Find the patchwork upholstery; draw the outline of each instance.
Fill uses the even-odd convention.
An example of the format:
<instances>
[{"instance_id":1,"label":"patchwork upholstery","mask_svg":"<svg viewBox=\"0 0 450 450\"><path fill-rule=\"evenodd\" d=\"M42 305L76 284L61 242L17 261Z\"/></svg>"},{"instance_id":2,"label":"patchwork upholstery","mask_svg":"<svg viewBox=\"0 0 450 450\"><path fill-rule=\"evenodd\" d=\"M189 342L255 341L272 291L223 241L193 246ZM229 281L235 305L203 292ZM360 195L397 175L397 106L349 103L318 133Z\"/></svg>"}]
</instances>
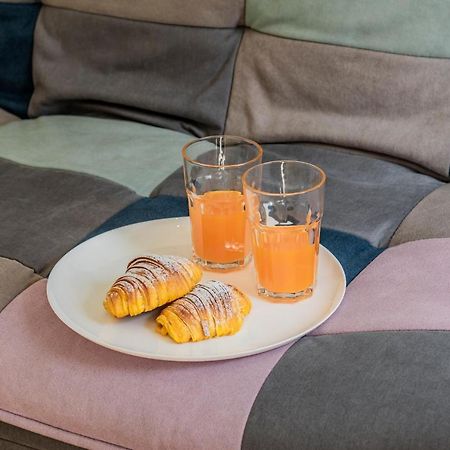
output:
<instances>
[{"instance_id":1,"label":"patchwork upholstery","mask_svg":"<svg viewBox=\"0 0 450 450\"><path fill-rule=\"evenodd\" d=\"M450 120L450 85L448 75L450 63L447 59L432 59L398 55L302 41L288 40L249 30L245 33L237 61L226 131L230 134L246 135L263 142L305 141L320 142L384 153L413 162L447 176L450 164L450 130L445 124Z\"/></svg>"},{"instance_id":2,"label":"patchwork upholstery","mask_svg":"<svg viewBox=\"0 0 450 450\"><path fill-rule=\"evenodd\" d=\"M0 280L2 280L2 288L0 292L0 311L9 304L10 301L26 288L42 277L36 274L33 270L23 265L16 261L1 257L0 258Z\"/></svg>"},{"instance_id":3,"label":"patchwork upholstery","mask_svg":"<svg viewBox=\"0 0 450 450\"><path fill-rule=\"evenodd\" d=\"M313 332L315 336L303 339L290 347L269 375L254 404L248 420L243 441L242 448L276 448L282 435L284 448L334 448L345 449L444 448L450 444L450 435L442 428L450 407L445 394L450 374L450 364L444 353L449 352L450 340L449 303L450 282L444 267L449 262L450 239L433 239L404 244L386 251L367 267L349 287L342 306L330 320Z\"/></svg>"},{"instance_id":4,"label":"patchwork upholstery","mask_svg":"<svg viewBox=\"0 0 450 450\"><path fill-rule=\"evenodd\" d=\"M4 422L0 422L0 444L4 449L13 450L26 450L30 448L40 450L74 450L79 448L66 443L49 438L40 434L31 432ZM12 419L13 415L9 415Z\"/></svg>"},{"instance_id":5,"label":"patchwork upholstery","mask_svg":"<svg viewBox=\"0 0 450 450\"><path fill-rule=\"evenodd\" d=\"M37 23L33 72L36 87L31 102L29 111L31 116L48 114L92 111L110 113L156 125L197 134L207 133L212 134L223 131L236 53L242 33L239 29L217 29L138 22L47 7L42 12ZM110 36L119 37L112 47ZM104 70L108 71L108 83L104 78ZM79 72L80 63L83 68L83 77ZM134 89L122 89L124 85Z\"/></svg>"},{"instance_id":6,"label":"patchwork upholstery","mask_svg":"<svg viewBox=\"0 0 450 450\"><path fill-rule=\"evenodd\" d=\"M450 104L448 1L406 1L290 0L275 2L268 0L134 0L42 0L0 1L0 420L0 449L188 449L290 448L449 449L450 314L448 269L450 250L449 134ZM341 307L328 321L298 342L266 353L238 360L193 364L152 361L117 353L91 343L70 330L53 313L46 298L46 278L58 259L80 242L122 225L188 214L181 169L181 147L195 136L224 132L245 135L263 143L265 160L296 159L320 165L327 173L326 202L321 241L342 262L349 286Z\"/></svg>"},{"instance_id":7,"label":"patchwork upholstery","mask_svg":"<svg viewBox=\"0 0 450 450\"><path fill-rule=\"evenodd\" d=\"M0 418L7 418L3 411L56 427L58 437L62 431L71 433L72 438L90 436L89 448L105 448L103 441L129 448L156 448L167 445L171 448L238 448L244 432L243 447L255 448L256 438L259 445L273 448L279 429L289 448L323 442L327 449L343 427L357 443L366 442L369 448L381 448L387 432L393 448L403 442L409 442L414 426L431 426L432 433L423 434L408 448L444 448L450 441L441 422L447 415L449 406L445 399L447 384L440 379L450 376L450 366L444 356L449 347L448 333L439 332L387 333L354 333L349 330L343 337L334 335L305 338L292 346L244 359L211 363L187 364L152 361L119 354L97 346L75 334L53 316L45 295L45 279L24 291L0 316L0 357L8 363L0 376ZM450 240L422 241L389 250L394 265L402 265L404 280L417 273L416 257L426 263L433 262L433 250L438 249L448 260ZM408 295L407 282L398 292L396 284L387 282L385 288L396 308L402 309L403 294ZM448 287L445 265L430 266L430 285L446 280L442 292ZM428 300L428 307L436 310L436 317L445 315L449 306L444 297L439 295ZM435 418L430 425L415 403L423 398L405 394L415 390L425 396L427 407ZM359 276L373 276L369 286L380 282L375 261ZM352 296L351 285L343 305L361 302L361 296ZM404 315L405 327L414 331L417 322L408 315ZM27 377L23 386L12 381L18 372ZM375 429L366 426L367 416L375 413ZM135 423L141 423L143 432L132 432ZM363 294L369 302L373 297L370 290ZM351 410L351 421L346 419L345 410ZM428 318L425 326L436 327ZM373 311L365 310L364 315L369 318ZM127 383L122 382L126 366ZM365 416L359 417L363 404ZM407 411L407 420L403 418L402 411ZM345 422L335 423L336 416ZM91 421L84 420L88 411ZM104 403L110 406L105 414ZM350 395L352 384L356 390ZM205 383L211 388L204 391Z\"/></svg>"},{"instance_id":8,"label":"patchwork upholstery","mask_svg":"<svg viewBox=\"0 0 450 450\"><path fill-rule=\"evenodd\" d=\"M298 159L318 165L324 169L327 175L326 194L326 202L323 225L337 231L350 233L369 242L374 247L386 247L392 236L407 214L428 194L444 184L428 176L419 174L408 168L380 159L372 158L361 152L357 153L350 150L315 144L293 144L263 144L263 160L268 161L282 159ZM182 170L179 169L153 191L153 195L166 195L185 196Z\"/></svg>"},{"instance_id":9,"label":"patchwork upholstery","mask_svg":"<svg viewBox=\"0 0 450 450\"><path fill-rule=\"evenodd\" d=\"M24 2L6 3L0 2L0 107L20 117L26 117L29 100L33 91L33 86L31 72L31 65L33 42L33 34L40 7L40 5L32 2Z\"/></svg>"},{"instance_id":10,"label":"patchwork upholstery","mask_svg":"<svg viewBox=\"0 0 450 450\"><path fill-rule=\"evenodd\" d=\"M42 0L46 5L90 13L136 20L179 25L222 28L235 27L244 23L244 0L192 0L188 2L181 0L154 0L150 3L146 0L135 0L131 2L124 0L97 0L93 2L89 0Z\"/></svg>"},{"instance_id":11,"label":"patchwork upholstery","mask_svg":"<svg viewBox=\"0 0 450 450\"><path fill-rule=\"evenodd\" d=\"M425 57L450 58L450 32L447 25L448 5L445 0L405 0L400 6L388 0L379 0L375 2L364 0L355 3L351 0L341 0L337 2L332 0L286 0L282 2L274 2L270 0L246 0L246 23L252 29L272 35L299 40L330 44L398 54Z\"/></svg>"},{"instance_id":12,"label":"patchwork upholstery","mask_svg":"<svg viewBox=\"0 0 450 450\"><path fill-rule=\"evenodd\" d=\"M242 449L274 449L280 444L279 436L283 436L283 447L309 449L387 449L410 448L418 449L433 448L443 449L449 446L450 440L444 424L450 411L448 400L449 385L446 381L450 372L449 362L445 355L450 349L450 333L446 332L388 332L384 333L361 333L304 338L301 345L294 346L274 368L255 402L246 427Z\"/></svg>"},{"instance_id":13,"label":"patchwork upholstery","mask_svg":"<svg viewBox=\"0 0 450 450\"><path fill-rule=\"evenodd\" d=\"M141 195L149 195L153 188L167 177L180 162L180 148L193 137L161 128L142 125L134 122L75 116L44 116L37 119L10 124L0 129L0 157L20 163L37 167L70 170L98 176L127 187Z\"/></svg>"},{"instance_id":14,"label":"patchwork upholstery","mask_svg":"<svg viewBox=\"0 0 450 450\"><path fill-rule=\"evenodd\" d=\"M404 220L392 238L390 245L397 245L402 243L419 239L450 237L449 218L450 220L450 184L445 184L432 192L421 201L410 213Z\"/></svg>"},{"instance_id":15,"label":"patchwork upholstery","mask_svg":"<svg viewBox=\"0 0 450 450\"><path fill-rule=\"evenodd\" d=\"M448 258L448 250L450 243L449 239L432 239L406 243L398 247L387 250L365 269L355 281L349 286L345 301L342 306L330 320L312 332L313 335L369 331L410 330L443 330L450 331L450 303L448 295L450 291L450 279L441 268ZM428 298L433 291L432 308Z\"/></svg>"},{"instance_id":16,"label":"patchwork upholstery","mask_svg":"<svg viewBox=\"0 0 450 450\"><path fill-rule=\"evenodd\" d=\"M80 241L88 232L100 224L119 210L138 198L136 194L124 187L95 177L53 169L43 169L27 167L0 158L0 193L0 209L3 213L0 235L0 254L4 257L15 259L45 276L61 256ZM69 204L64 200L68 197L71 199Z\"/></svg>"}]
</instances>

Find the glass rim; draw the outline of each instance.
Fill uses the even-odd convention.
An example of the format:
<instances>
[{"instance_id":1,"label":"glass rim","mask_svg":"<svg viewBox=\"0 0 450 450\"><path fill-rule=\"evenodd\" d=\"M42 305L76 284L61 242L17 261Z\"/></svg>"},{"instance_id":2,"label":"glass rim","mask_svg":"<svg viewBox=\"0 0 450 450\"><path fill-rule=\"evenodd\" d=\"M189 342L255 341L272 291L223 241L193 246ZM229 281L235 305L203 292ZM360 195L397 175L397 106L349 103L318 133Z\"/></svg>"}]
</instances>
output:
<instances>
[{"instance_id":1,"label":"glass rim","mask_svg":"<svg viewBox=\"0 0 450 450\"><path fill-rule=\"evenodd\" d=\"M247 138L242 137L233 135L212 135L192 140L185 144L182 148L182 155L184 160L196 165L203 167L214 168L232 168L241 167L254 162L261 158L263 153L262 146L256 142ZM249 144L253 146L257 149L257 155L251 159L245 162L232 164L226 164L222 165L218 164L209 164L200 162L192 158L187 155L188 148L194 144L214 138L229 138Z\"/></svg>"},{"instance_id":2,"label":"glass rim","mask_svg":"<svg viewBox=\"0 0 450 450\"><path fill-rule=\"evenodd\" d=\"M243 174L242 179L244 191L246 188L256 193L265 195L270 196L279 197L283 197L299 195L308 193L316 190L324 186L327 179L326 172L318 166L311 163L295 160L277 160L275 161L271 161L259 164L250 168ZM318 171L321 175L321 179L313 186L307 189L291 192L285 193L264 191L264 190L253 187L248 183L247 178L250 172L255 169L264 166L275 164L279 164L282 163L293 163L297 165L308 166Z\"/></svg>"}]
</instances>

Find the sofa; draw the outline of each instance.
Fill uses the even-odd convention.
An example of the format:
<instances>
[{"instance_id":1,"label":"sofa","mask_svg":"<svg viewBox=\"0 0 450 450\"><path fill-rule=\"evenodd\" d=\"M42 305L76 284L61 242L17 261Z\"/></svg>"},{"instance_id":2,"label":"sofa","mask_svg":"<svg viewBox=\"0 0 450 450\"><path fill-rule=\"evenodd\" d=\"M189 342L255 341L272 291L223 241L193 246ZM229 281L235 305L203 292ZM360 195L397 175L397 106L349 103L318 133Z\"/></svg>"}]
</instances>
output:
<instances>
[{"instance_id":1,"label":"sofa","mask_svg":"<svg viewBox=\"0 0 450 450\"><path fill-rule=\"evenodd\" d=\"M6 449L298 449L450 449L450 275L450 28L450 6L446 0L406 0L402 2L359 0L133 0L3 0L0 7L0 447ZM348 286L342 305L329 320L299 341L262 354L228 361L189 363L155 361L117 353L88 341L65 326L51 310L46 294L47 277L59 259L82 241L106 231L137 222L188 215L181 169L181 146L196 137L216 134L243 135L263 144L264 160L295 159L318 164L328 174L322 243L336 255L345 270Z\"/></svg>"}]
</instances>

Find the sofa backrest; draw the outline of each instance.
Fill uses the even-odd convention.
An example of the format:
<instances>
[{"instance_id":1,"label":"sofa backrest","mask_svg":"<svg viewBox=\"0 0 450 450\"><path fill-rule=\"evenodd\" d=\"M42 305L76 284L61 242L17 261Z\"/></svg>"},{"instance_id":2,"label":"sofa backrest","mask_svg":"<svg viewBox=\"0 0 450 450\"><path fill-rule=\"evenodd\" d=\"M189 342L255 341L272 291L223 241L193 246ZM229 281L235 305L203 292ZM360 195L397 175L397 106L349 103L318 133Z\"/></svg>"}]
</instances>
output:
<instances>
[{"instance_id":1,"label":"sofa backrest","mask_svg":"<svg viewBox=\"0 0 450 450\"><path fill-rule=\"evenodd\" d=\"M33 62L34 91L29 107L30 117L46 114L110 114L200 135L226 132L249 137L262 142L320 142L374 152L411 162L444 176L449 175L450 157L450 4L447 0L358 0L102 0L44 0L35 31Z\"/></svg>"},{"instance_id":2,"label":"sofa backrest","mask_svg":"<svg viewBox=\"0 0 450 450\"><path fill-rule=\"evenodd\" d=\"M23 118L27 117L27 108L33 90L32 73L32 63L33 33L40 5L30 1L24 3L16 0L16 2L0 3L0 108L4 109L15 115Z\"/></svg>"}]
</instances>

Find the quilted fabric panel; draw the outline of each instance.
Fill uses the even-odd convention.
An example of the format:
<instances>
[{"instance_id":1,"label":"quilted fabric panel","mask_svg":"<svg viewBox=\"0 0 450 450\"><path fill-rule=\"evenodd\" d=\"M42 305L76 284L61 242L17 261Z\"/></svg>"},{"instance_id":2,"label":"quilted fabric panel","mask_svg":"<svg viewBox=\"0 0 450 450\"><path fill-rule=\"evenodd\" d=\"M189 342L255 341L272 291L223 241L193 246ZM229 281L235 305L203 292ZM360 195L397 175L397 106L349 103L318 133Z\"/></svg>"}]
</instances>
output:
<instances>
[{"instance_id":1,"label":"quilted fabric panel","mask_svg":"<svg viewBox=\"0 0 450 450\"><path fill-rule=\"evenodd\" d=\"M372 158L361 152L357 153L345 149L313 144L293 144L263 144L264 153L263 159L267 161L279 159L297 159L316 164L324 169L328 177L325 196L325 210L323 223L326 228L353 235L368 242L375 247L386 247L393 234L402 221L423 197L444 184L431 177L420 174L408 168L384 160ZM153 190L153 195L185 195L183 172L179 170Z\"/></svg>"},{"instance_id":2,"label":"quilted fabric panel","mask_svg":"<svg viewBox=\"0 0 450 450\"><path fill-rule=\"evenodd\" d=\"M450 14L450 6L446 0L404 0L400 2L393 2L389 0L361 0L357 2L350 0L285 0L278 2L271 0L246 0L246 24L252 28L267 33L289 38L388 52L410 55L434 57L450 57L450 31L448 25Z\"/></svg>"},{"instance_id":3,"label":"quilted fabric panel","mask_svg":"<svg viewBox=\"0 0 450 450\"><path fill-rule=\"evenodd\" d=\"M4 422L0 422L0 447L4 450L28 450L32 449L37 450L79 450L80 447L76 447L44 436L9 424ZM4 414L0 410L0 420Z\"/></svg>"},{"instance_id":4,"label":"quilted fabric panel","mask_svg":"<svg viewBox=\"0 0 450 450\"><path fill-rule=\"evenodd\" d=\"M33 168L0 159L0 209L2 213L2 225L0 229L0 256L14 259L31 268L42 275L46 275L57 260L90 232L115 213L139 198L136 194L122 186L93 176L58 170Z\"/></svg>"},{"instance_id":5,"label":"quilted fabric panel","mask_svg":"<svg viewBox=\"0 0 450 450\"><path fill-rule=\"evenodd\" d=\"M449 259L450 249L450 239L428 239L408 243L386 250L360 274L348 288L344 302L336 313L328 321L313 332L315 335L349 332L399 330L450 330L450 278L443 268Z\"/></svg>"},{"instance_id":6,"label":"quilted fabric panel","mask_svg":"<svg viewBox=\"0 0 450 450\"><path fill-rule=\"evenodd\" d=\"M72 116L49 116L7 125L0 129L0 157L24 164L40 167L55 168L76 171L102 177L127 187L142 195L148 195L153 188L181 164L181 147L193 137L191 136L156 127L148 126L128 121Z\"/></svg>"},{"instance_id":7,"label":"quilted fabric panel","mask_svg":"<svg viewBox=\"0 0 450 450\"><path fill-rule=\"evenodd\" d=\"M432 192L421 201L410 213L401 224L394 235L390 243L391 246L398 245L405 242L422 239L450 237L450 184L445 184L438 189Z\"/></svg>"},{"instance_id":8,"label":"quilted fabric panel","mask_svg":"<svg viewBox=\"0 0 450 450\"><path fill-rule=\"evenodd\" d=\"M238 449L250 407L265 378L284 350L280 349L248 358L210 363L175 363L138 358L108 350L86 340L73 332L57 319L49 306L46 296L46 281L42 280L32 286L13 301L0 315L0 359L4 370L0 371L0 419L2 410L53 425L57 438L59 429L99 441L130 448L210 449L221 450ZM91 441L90 448L101 448ZM18 373L22 383L16 383Z\"/></svg>"},{"instance_id":9,"label":"quilted fabric panel","mask_svg":"<svg viewBox=\"0 0 450 450\"><path fill-rule=\"evenodd\" d=\"M160 196L158 197L141 199L120 211L91 233L86 237L91 237L103 232L125 225L161 218L187 216L188 212L187 201L183 197ZM338 231L323 227L321 231L321 243L331 251L336 256L343 266L348 283L353 280L360 271L364 268L377 256L382 252L382 249L374 247L367 241L351 234Z\"/></svg>"},{"instance_id":10,"label":"quilted fabric panel","mask_svg":"<svg viewBox=\"0 0 450 450\"><path fill-rule=\"evenodd\" d=\"M237 60L229 111L226 126L226 133L251 137L260 142L289 142L296 141L319 142L384 154L413 162L448 177L450 162L450 129L447 125L450 120L450 60L404 56L275 37L246 29Z\"/></svg>"},{"instance_id":11,"label":"quilted fabric panel","mask_svg":"<svg viewBox=\"0 0 450 450\"><path fill-rule=\"evenodd\" d=\"M410 332L355 333L305 338L290 348L271 373L255 401L246 427L242 448L249 449L299 448L304 449L371 449L429 449L444 450L450 446L450 434L448 428L448 416L450 412L450 361L447 355L450 350L450 332Z\"/></svg>"},{"instance_id":12,"label":"quilted fabric panel","mask_svg":"<svg viewBox=\"0 0 450 450\"><path fill-rule=\"evenodd\" d=\"M131 2L126 0L43 0L44 4L51 6L91 13L143 21L192 26L215 27L234 27L244 22L244 6L245 0L191 0L187 2L183 0L141 0L135 0Z\"/></svg>"},{"instance_id":13,"label":"quilted fabric panel","mask_svg":"<svg viewBox=\"0 0 450 450\"><path fill-rule=\"evenodd\" d=\"M7 258L0 257L0 312L8 305L11 300L30 285L42 278L31 269L24 266L18 262Z\"/></svg>"},{"instance_id":14,"label":"quilted fabric panel","mask_svg":"<svg viewBox=\"0 0 450 450\"><path fill-rule=\"evenodd\" d=\"M360 448L363 442L370 448L397 448L405 443L412 448L445 448L450 439L446 420L449 406L445 399L450 367L444 355L449 351L450 341L448 332L414 332L352 333L304 338L292 346L244 359L211 363L187 364L152 361L119 354L92 344L71 331L54 316L47 302L44 279L22 293L0 316L0 357L8 364L0 376L0 409L55 426L54 436L63 438L60 429L72 434L88 436L94 440L91 448L104 448L104 441L132 448L167 445L171 448L239 448L245 424L243 448L271 448L281 441L288 447L329 448L334 440L342 441L342 448ZM415 274L414 254L419 261L418 246L429 248L427 240L390 249L391 257L404 268L399 277L406 280ZM386 290L390 288L392 302L401 310L404 299L412 295L406 284L387 281ZM436 290L426 305L437 312L426 325L437 323L449 307ZM17 373L30 374L22 388L10 382ZM438 265L430 284L439 283L445 272L445 266ZM370 291L352 297L351 285L344 302L359 302L362 294L372 298ZM416 316L405 313L404 322L413 330L417 325ZM136 421L146 424L138 432L128 433ZM377 259L358 279L376 269ZM442 248L450 246L450 241L436 243ZM207 399L203 397L205 383L209 386ZM86 410L95 420L85 422ZM372 286L381 277L374 271ZM383 440L387 435L392 445L387 447ZM104 413L104 404L109 404L108 414ZM193 426L197 422L205 423L204 427ZM425 426L431 433L421 433ZM125 370L128 383L123 384ZM51 377L37 376L42 372ZM188 401L190 409L183 408Z\"/></svg>"},{"instance_id":15,"label":"quilted fabric panel","mask_svg":"<svg viewBox=\"0 0 450 450\"><path fill-rule=\"evenodd\" d=\"M205 133L211 134L223 132L236 54L243 30L236 28L218 29L156 24L108 17L43 6L37 25L33 72L35 87L29 110L31 116L61 113L65 114L89 113L110 114L181 131L187 131L197 135ZM115 44L111 46L111 36L116 36Z\"/></svg>"},{"instance_id":16,"label":"quilted fabric panel","mask_svg":"<svg viewBox=\"0 0 450 450\"><path fill-rule=\"evenodd\" d=\"M37 3L23 2L8 3L0 2L0 107L14 114L23 118L27 116L27 107L33 91L32 68L33 35L38 14L41 6Z\"/></svg>"}]
</instances>

